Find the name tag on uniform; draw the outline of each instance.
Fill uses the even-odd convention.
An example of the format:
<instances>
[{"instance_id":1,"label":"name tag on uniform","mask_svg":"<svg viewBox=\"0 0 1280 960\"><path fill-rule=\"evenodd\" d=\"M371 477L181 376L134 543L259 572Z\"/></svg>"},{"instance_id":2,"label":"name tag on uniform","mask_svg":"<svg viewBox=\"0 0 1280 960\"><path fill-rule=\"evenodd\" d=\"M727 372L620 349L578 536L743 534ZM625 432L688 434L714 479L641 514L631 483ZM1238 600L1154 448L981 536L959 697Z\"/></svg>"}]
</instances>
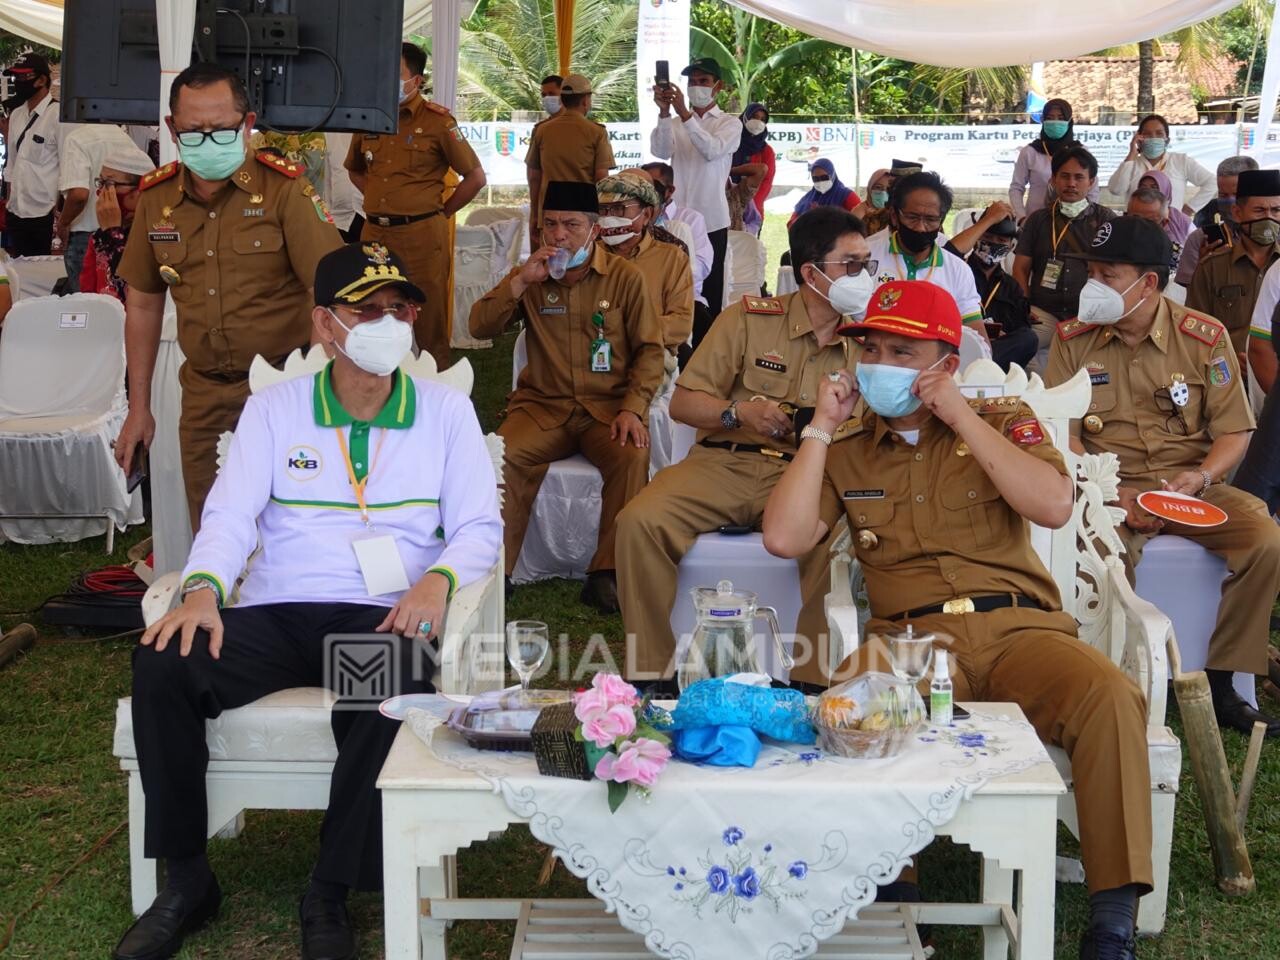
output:
<instances>
[{"instance_id":1,"label":"name tag on uniform","mask_svg":"<svg viewBox=\"0 0 1280 960\"><path fill-rule=\"evenodd\" d=\"M611 345L606 340L597 340L592 343L591 366L592 372L602 372L606 373L611 371Z\"/></svg>"},{"instance_id":2,"label":"name tag on uniform","mask_svg":"<svg viewBox=\"0 0 1280 960\"><path fill-rule=\"evenodd\" d=\"M842 495L842 500L854 500L877 499L884 498L885 494L884 489L856 489L854 490L845 490Z\"/></svg>"},{"instance_id":3,"label":"name tag on uniform","mask_svg":"<svg viewBox=\"0 0 1280 960\"><path fill-rule=\"evenodd\" d=\"M1053 290L1057 289L1060 281L1063 269L1063 263L1056 259L1051 259L1046 262L1040 283L1040 286L1046 289Z\"/></svg>"},{"instance_id":4,"label":"name tag on uniform","mask_svg":"<svg viewBox=\"0 0 1280 960\"><path fill-rule=\"evenodd\" d=\"M539 307L539 313L543 315L562 315L566 314L567 308L565 305L553 306L544 305Z\"/></svg>"},{"instance_id":5,"label":"name tag on uniform","mask_svg":"<svg viewBox=\"0 0 1280 960\"><path fill-rule=\"evenodd\" d=\"M359 538L353 541L353 548L364 579L368 595L374 597L404 591L410 587L394 536L386 534Z\"/></svg>"},{"instance_id":6,"label":"name tag on uniform","mask_svg":"<svg viewBox=\"0 0 1280 960\"><path fill-rule=\"evenodd\" d=\"M1102 372L1100 373L1090 373L1090 381L1092 385L1106 385L1110 383L1110 373Z\"/></svg>"},{"instance_id":7,"label":"name tag on uniform","mask_svg":"<svg viewBox=\"0 0 1280 960\"><path fill-rule=\"evenodd\" d=\"M148 240L151 242L178 242L180 239L180 233L176 230L170 231L153 230L148 232Z\"/></svg>"},{"instance_id":8,"label":"name tag on uniform","mask_svg":"<svg viewBox=\"0 0 1280 960\"><path fill-rule=\"evenodd\" d=\"M779 373L786 373L787 369L787 365L783 360L782 356L778 354L766 354L755 359L755 365L763 369Z\"/></svg>"}]
</instances>

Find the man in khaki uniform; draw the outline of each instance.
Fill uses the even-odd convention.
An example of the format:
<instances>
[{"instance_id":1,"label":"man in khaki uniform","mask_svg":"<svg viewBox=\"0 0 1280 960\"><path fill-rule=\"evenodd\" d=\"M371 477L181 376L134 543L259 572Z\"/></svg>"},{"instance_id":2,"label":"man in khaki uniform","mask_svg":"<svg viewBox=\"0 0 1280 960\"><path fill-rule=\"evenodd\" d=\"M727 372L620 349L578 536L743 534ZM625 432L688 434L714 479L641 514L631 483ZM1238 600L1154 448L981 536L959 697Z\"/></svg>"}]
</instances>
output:
<instances>
[{"instance_id":1,"label":"man in khaki uniform","mask_svg":"<svg viewBox=\"0 0 1280 960\"><path fill-rule=\"evenodd\" d=\"M629 261L638 268L644 277L661 326L664 345L670 357L674 358L679 347L690 338L693 319L693 284L688 252L680 241L663 231L670 241L656 238L653 224L659 202L651 177L643 170L630 169L600 180L597 186L600 205L600 238L613 254Z\"/></svg>"},{"instance_id":2,"label":"man in khaki uniform","mask_svg":"<svg viewBox=\"0 0 1280 960\"><path fill-rule=\"evenodd\" d=\"M794 451L794 411L814 406L822 377L846 366L851 342L836 333L842 314L827 300L835 283L852 271L867 272L868 247L862 222L840 208L820 207L801 215L790 232L792 264L800 290L779 298L745 298L719 315L678 380L671 404L672 417L699 429L699 442L684 460L659 472L619 519L620 599L628 645L626 677L642 682L673 677L676 642L669 623L676 592L678 564L698 536L728 524L752 527L760 522L766 500ZM822 603L827 567L827 547L821 544L800 560L804 606L797 626L793 680L825 685L828 661Z\"/></svg>"},{"instance_id":3,"label":"man in khaki uniform","mask_svg":"<svg viewBox=\"0 0 1280 960\"><path fill-rule=\"evenodd\" d=\"M1240 173L1232 217L1239 226L1235 244L1221 247L1201 259L1187 293L1185 306L1218 319L1227 329L1232 347L1240 359L1247 355L1250 323L1264 274L1280 257L1280 170L1249 170Z\"/></svg>"},{"instance_id":4,"label":"man in khaki uniform","mask_svg":"<svg viewBox=\"0 0 1280 960\"><path fill-rule=\"evenodd\" d=\"M526 157L527 175L531 202L530 217L532 243L535 247L539 245L538 230L540 226L543 198L548 184L553 181L581 182L594 184L605 177L616 165L606 129L603 125L586 119L591 106L592 90L590 82L580 74L570 74L563 79L560 90L561 111L535 125Z\"/></svg>"},{"instance_id":5,"label":"man in khaki uniform","mask_svg":"<svg viewBox=\"0 0 1280 960\"><path fill-rule=\"evenodd\" d=\"M590 563L582 600L607 613L617 611L615 540L617 514L647 483L649 466L648 409L663 376L662 333L642 275L631 263L609 254L598 239L598 200L594 184L554 182L548 185L542 228L547 243L471 308L470 331L477 337L495 337L517 318L526 323L528 361L508 402L508 414L497 431L505 441L504 506L506 572L509 577L519 557L531 507L544 473L539 468L579 451L602 472L603 486L597 550ZM552 278L552 267L565 269L561 278Z\"/></svg>"},{"instance_id":6,"label":"man in khaki uniform","mask_svg":"<svg viewBox=\"0 0 1280 960\"><path fill-rule=\"evenodd\" d=\"M342 244L320 196L300 176L302 168L267 152L246 156L245 139L255 121L242 84L233 73L211 64L195 64L179 74L173 84L167 121L182 158L143 177L132 229L116 273L128 284L125 331L130 410L114 448L117 461L127 473L134 467L138 446L149 447L156 427L150 409L151 385L161 331L165 290L171 293L177 310L178 340L186 359L179 373L183 402L179 430L185 487L193 530L198 528L203 504L217 471L216 447L219 436L235 427L248 393L248 369L256 354L277 365L295 348L306 348L311 336L312 282L319 259Z\"/></svg>"},{"instance_id":7,"label":"man in khaki uniform","mask_svg":"<svg viewBox=\"0 0 1280 960\"><path fill-rule=\"evenodd\" d=\"M959 309L946 291L928 282L899 280L883 285L873 294L865 319L853 332L866 335L855 376L844 370L822 385L815 415L792 462L770 497L763 524L766 547L780 556L803 556L824 540L841 517L848 518L872 608L867 635L899 632L906 625L947 638L956 700L1017 701L1042 738L1063 747L1070 756L1092 914L1080 954L1083 960L1132 960L1136 898L1152 889L1150 793L1144 700L1138 689L1104 654L1078 640L1074 619L1062 611L1057 587L1030 545L1029 523L1058 528L1071 520L1074 490L1061 455L1028 407L1000 399L970 402L954 383L962 325ZM848 439L830 442L842 425ZM875 650L868 644L859 659L868 660Z\"/></svg>"},{"instance_id":8,"label":"man in khaki uniform","mask_svg":"<svg viewBox=\"0 0 1280 960\"><path fill-rule=\"evenodd\" d=\"M1207 671L1219 724L1248 733L1256 719L1268 724L1268 736L1280 735L1280 723L1253 709L1231 689L1232 672L1266 673L1270 607L1280 588L1280 531L1260 500L1222 482L1242 458L1255 423L1244 392L1237 358L1222 324L1159 295L1167 282L1170 244L1161 228L1137 217L1126 216L1103 226L1082 258L1088 261L1090 280L1081 294L1081 318L1059 325L1044 381L1051 386L1067 381L1082 367L1089 371L1094 393L1078 444L1088 453L1112 452L1120 458L1119 504L1128 514L1120 529L1126 550L1123 558L1131 580L1146 541L1165 530L1194 540L1226 560L1228 571L1208 652ZM1158 488L1199 497L1227 512L1227 522L1210 528L1166 524L1136 504L1137 494Z\"/></svg>"},{"instance_id":9,"label":"man in khaki uniform","mask_svg":"<svg viewBox=\"0 0 1280 960\"><path fill-rule=\"evenodd\" d=\"M360 134L353 137L345 163L353 184L362 192L366 220L360 239L384 243L407 265L410 279L427 294L414 327L417 345L431 354L441 369L449 366L452 300L451 282L453 253L448 222L474 198L487 181L482 166L447 109L421 96L426 54L412 42L402 45L401 72L402 82L398 132L394 135ZM450 169L462 177L446 202L443 197Z\"/></svg>"}]
</instances>

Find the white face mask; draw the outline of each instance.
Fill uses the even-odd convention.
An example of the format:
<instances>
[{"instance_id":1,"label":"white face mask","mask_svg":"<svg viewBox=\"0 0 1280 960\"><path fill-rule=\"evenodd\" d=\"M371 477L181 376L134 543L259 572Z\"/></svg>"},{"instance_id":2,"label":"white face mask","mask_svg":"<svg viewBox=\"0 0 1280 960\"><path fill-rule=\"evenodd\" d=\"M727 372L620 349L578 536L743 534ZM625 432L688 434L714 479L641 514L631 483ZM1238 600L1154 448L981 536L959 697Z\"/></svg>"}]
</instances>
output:
<instances>
[{"instance_id":1,"label":"white face mask","mask_svg":"<svg viewBox=\"0 0 1280 960\"><path fill-rule=\"evenodd\" d=\"M413 77L408 80L401 83L399 102L403 105L409 98L413 96L417 89Z\"/></svg>"},{"instance_id":2,"label":"white face mask","mask_svg":"<svg viewBox=\"0 0 1280 960\"><path fill-rule=\"evenodd\" d=\"M412 346L412 326L389 313L374 321L360 323L353 327L347 327L333 311L328 311L348 334L345 348L335 343L335 347L361 369L376 376L386 376L395 371Z\"/></svg>"},{"instance_id":3,"label":"white face mask","mask_svg":"<svg viewBox=\"0 0 1280 960\"><path fill-rule=\"evenodd\" d=\"M758 136L764 132L766 128L766 122L754 118L746 121L745 126L746 130L753 136Z\"/></svg>"},{"instance_id":4,"label":"white face mask","mask_svg":"<svg viewBox=\"0 0 1280 960\"><path fill-rule=\"evenodd\" d=\"M556 114L561 108L561 99L559 95L548 95L541 98L542 107L547 114Z\"/></svg>"},{"instance_id":5,"label":"white face mask","mask_svg":"<svg viewBox=\"0 0 1280 960\"><path fill-rule=\"evenodd\" d=\"M1127 287L1123 292L1119 292L1098 280L1090 278L1082 289L1079 298L1078 320L1099 325L1113 325L1124 319L1140 306L1146 297L1141 298L1133 307L1126 311L1124 307L1124 296L1145 278L1145 273Z\"/></svg>"},{"instance_id":6,"label":"white face mask","mask_svg":"<svg viewBox=\"0 0 1280 960\"><path fill-rule=\"evenodd\" d=\"M640 231L636 226L634 219L614 216L601 216L598 221L600 228L600 239L609 246L618 246L639 235Z\"/></svg>"},{"instance_id":7,"label":"white face mask","mask_svg":"<svg viewBox=\"0 0 1280 960\"><path fill-rule=\"evenodd\" d=\"M1066 218L1073 219L1077 217L1087 209L1089 202L1087 197L1076 201L1058 201L1058 209Z\"/></svg>"},{"instance_id":8,"label":"white face mask","mask_svg":"<svg viewBox=\"0 0 1280 960\"><path fill-rule=\"evenodd\" d=\"M833 181L829 180L814 181L812 188L820 194L824 194L830 191L833 186Z\"/></svg>"},{"instance_id":9,"label":"white face mask","mask_svg":"<svg viewBox=\"0 0 1280 960\"><path fill-rule=\"evenodd\" d=\"M876 287L876 282L868 270L864 269L854 276L843 276L832 281L827 294L822 294L812 283L808 284L815 292L824 297L839 314L863 320L871 297ZM826 279L831 280L826 274L815 266L816 270Z\"/></svg>"},{"instance_id":10,"label":"white face mask","mask_svg":"<svg viewBox=\"0 0 1280 960\"><path fill-rule=\"evenodd\" d=\"M712 87L696 86L688 87L688 101L691 106L695 108L702 109L711 106L714 101L714 93Z\"/></svg>"}]
</instances>

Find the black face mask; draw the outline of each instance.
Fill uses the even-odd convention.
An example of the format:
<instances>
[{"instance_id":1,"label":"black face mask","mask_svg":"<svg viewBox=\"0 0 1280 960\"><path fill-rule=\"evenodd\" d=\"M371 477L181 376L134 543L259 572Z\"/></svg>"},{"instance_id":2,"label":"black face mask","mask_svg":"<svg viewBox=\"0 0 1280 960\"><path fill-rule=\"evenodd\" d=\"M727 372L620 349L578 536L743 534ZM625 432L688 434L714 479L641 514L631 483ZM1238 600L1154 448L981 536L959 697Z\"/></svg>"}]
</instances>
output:
<instances>
[{"instance_id":1,"label":"black face mask","mask_svg":"<svg viewBox=\"0 0 1280 960\"><path fill-rule=\"evenodd\" d=\"M36 85L34 80L13 81L13 95L3 101L1 105L9 111L24 103L36 94Z\"/></svg>"},{"instance_id":2,"label":"black face mask","mask_svg":"<svg viewBox=\"0 0 1280 960\"><path fill-rule=\"evenodd\" d=\"M897 229L897 234L902 247L912 253L922 253L930 248L936 240L939 230L937 227L926 231L918 231L910 228L900 223Z\"/></svg>"}]
</instances>

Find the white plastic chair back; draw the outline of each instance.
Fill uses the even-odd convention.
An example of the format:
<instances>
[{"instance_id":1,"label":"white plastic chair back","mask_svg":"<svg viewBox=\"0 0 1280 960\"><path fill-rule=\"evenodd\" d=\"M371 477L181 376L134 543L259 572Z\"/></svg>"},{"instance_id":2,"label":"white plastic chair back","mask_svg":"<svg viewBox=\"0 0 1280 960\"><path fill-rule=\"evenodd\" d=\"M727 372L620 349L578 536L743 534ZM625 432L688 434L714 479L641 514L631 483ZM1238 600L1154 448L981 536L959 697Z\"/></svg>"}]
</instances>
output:
<instances>
[{"instance_id":1,"label":"white plastic chair back","mask_svg":"<svg viewBox=\"0 0 1280 960\"><path fill-rule=\"evenodd\" d=\"M665 222L662 226L671 234L684 243L688 254L690 275L693 276L693 262L696 256L693 232L690 225L682 221L672 219Z\"/></svg>"},{"instance_id":2,"label":"white plastic chair back","mask_svg":"<svg viewBox=\"0 0 1280 960\"><path fill-rule=\"evenodd\" d=\"M61 255L51 256L21 257L13 258L8 261L6 272L10 275L13 301L41 297L50 295L58 281L66 276L65 262Z\"/></svg>"},{"instance_id":3,"label":"white plastic chair back","mask_svg":"<svg viewBox=\"0 0 1280 960\"><path fill-rule=\"evenodd\" d=\"M527 222L528 212L527 208L519 207L489 206L473 207L468 214L465 223L469 226L479 226L491 224L505 220L516 219L523 223Z\"/></svg>"},{"instance_id":4,"label":"white plastic chair back","mask_svg":"<svg viewBox=\"0 0 1280 960\"><path fill-rule=\"evenodd\" d=\"M81 415L106 412L123 401L125 364L124 349L124 308L118 300L101 294L77 294L69 296L31 298L15 303L0 330L0 418Z\"/></svg>"},{"instance_id":5,"label":"white plastic chair back","mask_svg":"<svg viewBox=\"0 0 1280 960\"><path fill-rule=\"evenodd\" d=\"M512 390L516 389L520 373L528 364L527 338L527 330L521 329L514 344L512 370Z\"/></svg>"},{"instance_id":6,"label":"white plastic chair back","mask_svg":"<svg viewBox=\"0 0 1280 960\"><path fill-rule=\"evenodd\" d=\"M737 302L744 296L758 296L765 281L767 266L767 252L763 243L756 237L743 231L729 230L728 235L725 272L726 277L724 306Z\"/></svg>"},{"instance_id":7,"label":"white plastic chair back","mask_svg":"<svg viewBox=\"0 0 1280 960\"><path fill-rule=\"evenodd\" d=\"M962 338L959 348L960 370L966 370L970 364L983 359L991 359L992 355L989 343L985 340L974 330L966 326L962 330Z\"/></svg>"}]
</instances>

